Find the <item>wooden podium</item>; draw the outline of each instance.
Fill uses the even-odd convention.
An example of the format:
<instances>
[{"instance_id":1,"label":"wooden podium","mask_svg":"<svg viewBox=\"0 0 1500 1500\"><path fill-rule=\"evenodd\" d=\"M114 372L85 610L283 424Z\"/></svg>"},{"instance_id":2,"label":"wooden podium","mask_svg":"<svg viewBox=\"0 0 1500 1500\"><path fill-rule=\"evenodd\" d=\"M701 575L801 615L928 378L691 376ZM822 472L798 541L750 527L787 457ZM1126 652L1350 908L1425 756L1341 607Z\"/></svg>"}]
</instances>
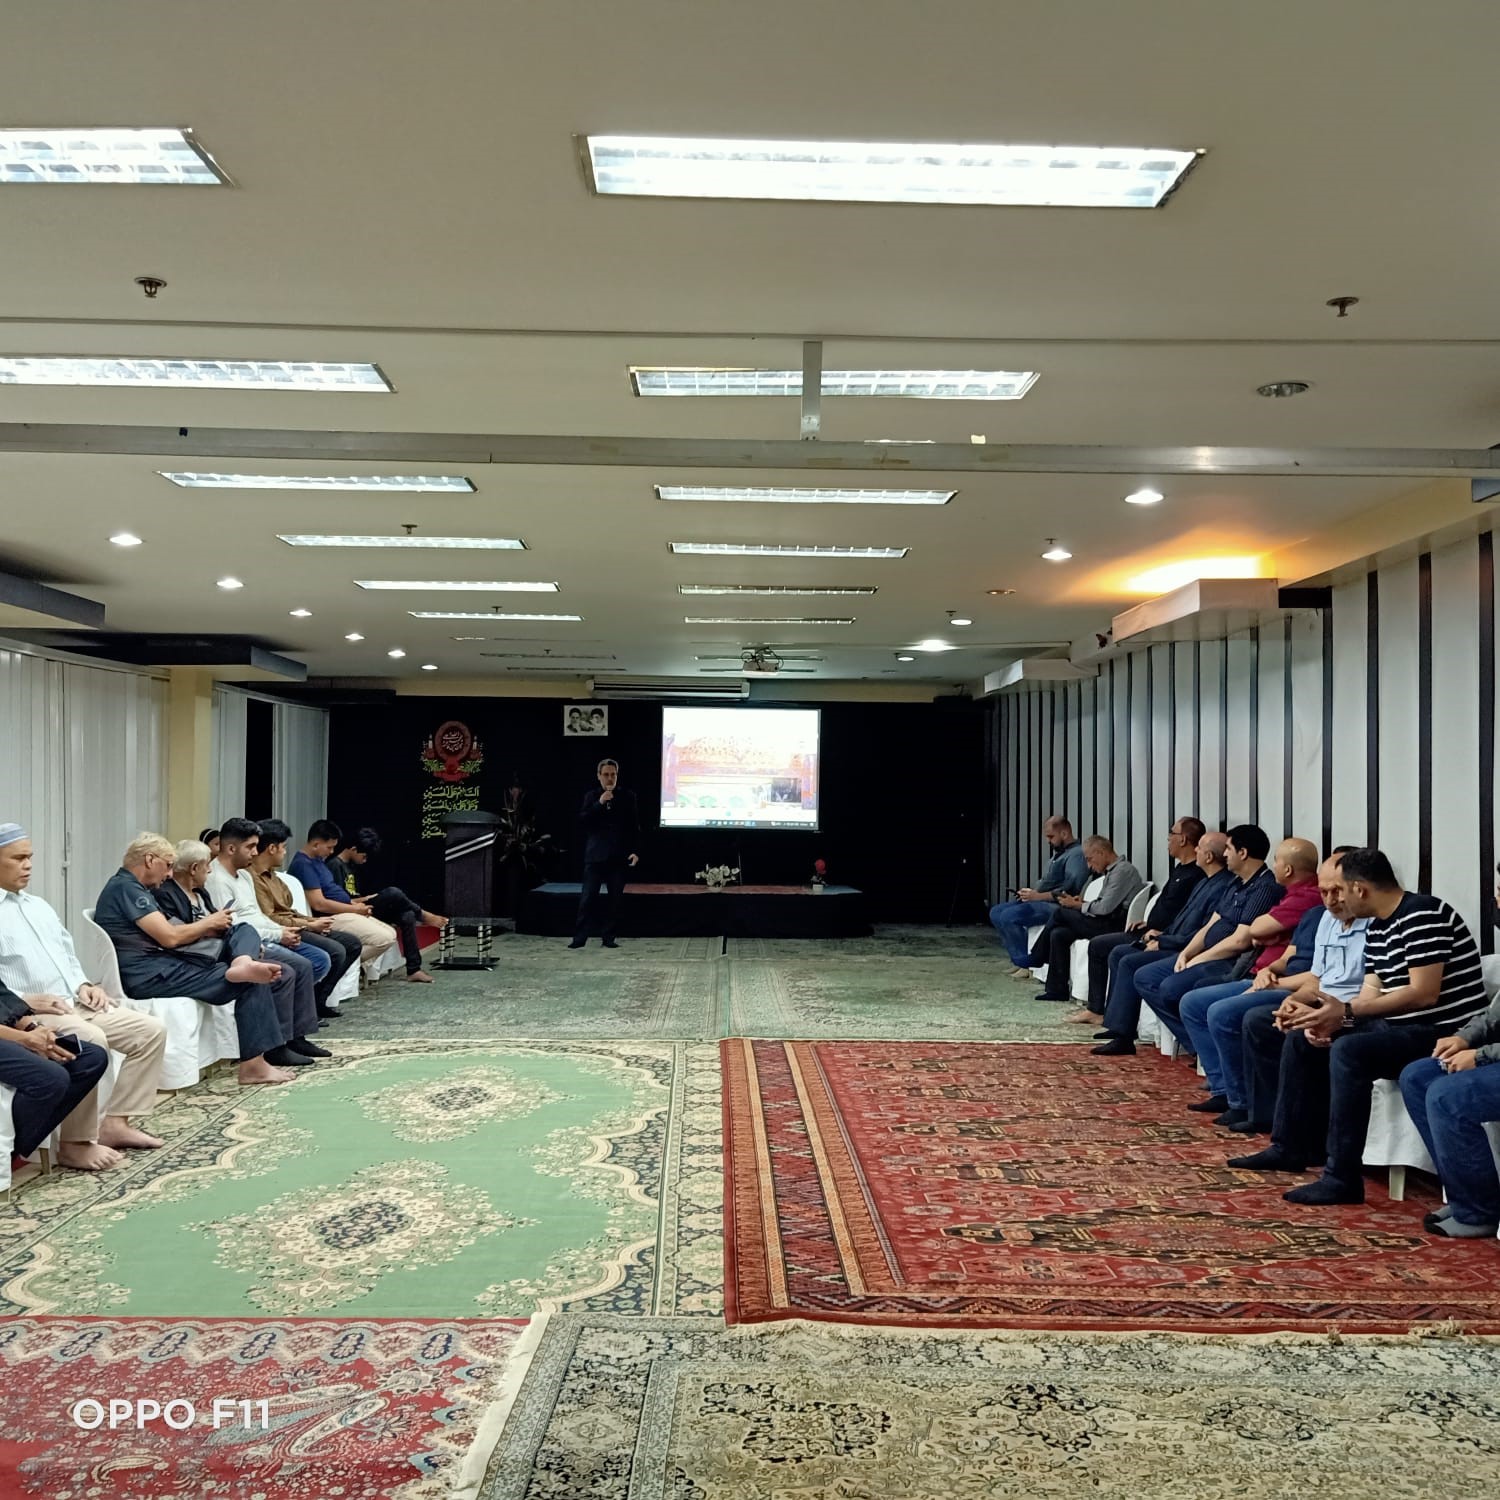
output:
<instances>
[{"instance_id":1,"label":"wooden podium","mask_svg":"<svg viewBox=\"0 0 1500 1500\"><path fill-rule=\"evenodd\" d=\"M495 964L490 956L499 816L481 810L445 814L444 881L445 908L450 920L442 935L440 956L434 967L440 969L490 970ZM460 937L473 937L475 952L461 955L455 950Z\"/></svg>"}]
</instances>

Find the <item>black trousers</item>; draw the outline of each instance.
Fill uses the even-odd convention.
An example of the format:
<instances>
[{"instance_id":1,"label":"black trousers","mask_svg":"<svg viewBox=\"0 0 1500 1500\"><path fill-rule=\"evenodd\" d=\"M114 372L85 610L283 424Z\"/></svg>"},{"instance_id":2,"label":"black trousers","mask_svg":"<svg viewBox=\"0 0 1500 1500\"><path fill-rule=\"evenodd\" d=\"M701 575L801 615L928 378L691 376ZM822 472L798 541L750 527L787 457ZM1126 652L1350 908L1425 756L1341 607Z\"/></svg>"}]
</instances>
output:
<instances>
[{"instance_id":1,"label":"black trousers","mask_svg":"<svg viewBox=\"0 0 1500 1500\"><path fill-rule=\"evenodd\" d=\"M422 968L420 948L416 932L423 909L398 888L389 887L369 899L372 916L397 928L408 975Z\"/></svg>"},{"instance_id":2,"label":"black trousers","mask_svg":"<svg viewBox=\"0 0 1500 1500\"><path fill-rule=\"evenodd\" d=\"M626 859L618 858L605 861L589 861L584 864L581 898L575 930L575 940L584 940L596 930L602 938L609 940L615 937L619 909L629 868ZM607 887L607 897L601 898L600 885Z\"/></svg>"},{"instance_id":3,"label":"black trousers","mask_svg":"<svg viewBox=\"0 0 1500 1500\"><path fill-rule=\"evenodd\" d=\"M1102 1017L1105 1009L1111 972L1111 958L1116 950L1141 941L1141 932L1109 931L1088 940L1088 987L1087 1008Z\"/></svg>"},{"instance_id":4,"label":"black trousers","mask_svg":"<svg viewBox=\"0 0 1500 1500\"><path fill-rule=\"evenodd\" d=\"M1107 916L1091 916L1071 908L1060 907L1039 936L1030 955L1034 964L1048 963L1048 977L1042 993L1043 998L1061 1000L1068 998L1069 991L1071 947L1075 941L1087 940L1123 929L1125 912L1123 908Z\"/></svg>"},{"instance_id":5,"label":"black trousers","mask_svg":"<svg viewBox=\"0 0 1500 1500\"><path fill-rule=\"evenodd\" d=\"M328 971L315 987L315 998L318 1006L326 1006L330 996L351 965L359 963L361 952L361 945L358 939L345 932L314 933L303 927L300 931L303 945L318 948L328 956L330 963Z\"/></svg>"},{"instance_id":6,"label":"black trousers","mask_svg":"<svg viewBox=\"0 0 1500 1500\"><path fill-rule=\"evenodd\" d=\"M1359 1182L1370 1117L1372 1084L1378 1079L1397 1079L1406 1065L1430 1054L1441 1032L1436 1026L1371 1019L1339 1034L1330 1047L1314 1047L1300 1031L1286 1035L1280 1058L1280 1078L1272 1129L1272 1144L1289 1157L1311 1164L1325 1157L1325 1173L1342 1182Z\"/></svg>"},{"instance_id":7,"label":"black trousers","mask_svg":"<svg viewBox=\"0 0 1500 1500\"><path fill-rule=\"evenodd\" d=\"M0 1083L15 1089L11 1110L14 1133L14 1153L28 1157L96 1086L109 1065L107 1050L82 1041L78 1057L65 1063L40 1057L18 1042L0 1041Z\"/></svg>"}]
</instances>

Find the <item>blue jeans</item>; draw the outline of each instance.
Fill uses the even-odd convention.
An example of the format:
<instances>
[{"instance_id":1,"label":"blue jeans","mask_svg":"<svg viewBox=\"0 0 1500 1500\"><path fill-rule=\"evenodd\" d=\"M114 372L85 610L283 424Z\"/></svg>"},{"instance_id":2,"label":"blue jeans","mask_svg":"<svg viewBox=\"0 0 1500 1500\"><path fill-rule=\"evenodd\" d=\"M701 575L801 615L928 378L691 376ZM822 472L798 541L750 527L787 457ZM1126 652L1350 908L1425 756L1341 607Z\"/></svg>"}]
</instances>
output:
<instances>
[{"instance_id":1,"label":"blue jeans","mask_svg":"<svg viewBox=\"0 0 1500 1500\"><path fill-rule=\"evenodd\" d=\"M1463 1224L1500 1225L1500 1177L1483 1123L1500 1119L1500 1065L1481 1065L1461 1073L1445 1074L1437 1060L1429 1057L1411 1063L1402 1071L1399 1082L1406 1107L1435 1163L1453 1210L1453 1217Z\"/></svg>"},{"instance_id":2,"label":"blue jeans","mask_svg":"<svg viewBox=\"0 0 1500 1500\"><path fill-rule=\"evenodd\" d=\"M1188 993L1199 988L1221 985L1228 981L1234 965L1230 960L1217 960L1196 965L1177 973L1174 959L1143 969L1136 977L1136 988L1141 998L1157 1015L1168 1030L1185 1049L1191 1050L1193 1044L1180 1018L1181 1003Z\"/></svg>"},{"instance_id":3,"label":"blue jeans","mask_svg":"<svg viewBox=\"0 0 1500 1500\"><path fill-rule=\"evenodd\" d=\"M1211 1094L1224 1095L1231 1109L1246 1110L1247 1092L1243 1069L1241 1030L1244 1016L1248 1011L1266 1003L1270 991L1252 991L1250 978L1194 989L1181 1001L1180 1018L1204 1071Z\"/></svg>"},{"instance_id":4,"label":"blue jeans","mask_svg":"<svg viewBox=\"0 0 1500 1500\"><path fill-rule=\"evenodd\" d=\"M1057 909L1053 902L1010 901L1001 903L990 909L990 919L1000 937L1013 964L1020 968L1032 968L1027 937L1028 927L1044 925Z\"/></svg>"}]
</instances>

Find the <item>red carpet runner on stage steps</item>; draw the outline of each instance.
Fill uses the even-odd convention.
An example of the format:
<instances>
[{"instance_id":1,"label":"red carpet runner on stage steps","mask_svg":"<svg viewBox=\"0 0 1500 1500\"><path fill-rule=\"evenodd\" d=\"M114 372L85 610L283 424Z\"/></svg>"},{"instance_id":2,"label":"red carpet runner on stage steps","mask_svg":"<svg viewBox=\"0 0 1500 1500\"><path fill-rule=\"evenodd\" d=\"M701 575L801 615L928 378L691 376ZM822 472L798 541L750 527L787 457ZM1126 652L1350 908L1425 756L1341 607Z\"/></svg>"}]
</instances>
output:
<instances>
[{"instance_id":1,"label":"red carpet runner on stage steps","mask_svg":"<svg viewBox=\"0 0 1500 1500\"><path fill-rule=\"evenodd\" d=\"M1338 1327L1347 1332L1403 1332L1416 1322L1458 1319L1472 1332L1500 1332L1500 1296L1492 1243L1438 1242L1421 1228L1427 1202L1392 1203L1374 1182L1364 1207L1296 1209L1280 1197L1293 1178L1230 1170L1224 1161L1244 1147L1184 1108L1199 1095L1192 1071L1161 1058L1099 1059L1073 1047L974 1043L785 1042L723 1041L726 1144L726 1314L732 1323L798 1317L935 1326L1126 1330L1136 1328L1247 1332Z\"/></svg>"}]
</instances>

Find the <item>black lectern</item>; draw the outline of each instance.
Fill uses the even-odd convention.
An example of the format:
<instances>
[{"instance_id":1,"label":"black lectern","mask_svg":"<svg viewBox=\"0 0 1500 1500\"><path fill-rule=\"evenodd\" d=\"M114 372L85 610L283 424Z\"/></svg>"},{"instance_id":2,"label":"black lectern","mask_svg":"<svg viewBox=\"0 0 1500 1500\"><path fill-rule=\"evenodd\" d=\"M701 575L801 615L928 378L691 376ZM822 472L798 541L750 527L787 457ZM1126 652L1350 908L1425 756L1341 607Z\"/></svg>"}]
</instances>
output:
<instances>
[{"instance_id":1,"label":"black lectern","mask_svg":"<svg viewBox=\"0 0 1500 1500\"><path fill-rule=\"evenodd\" d=\"M478 810L449 813L441 819L445 832L445 901L449 922L442 933L440 957L434 967L442 969L491 969L494 961L490 956L496 853L499 816ZM471 956L456 953L456 940L460 936L473 936L476 950Z\"/></svg>"}]
</instances>

